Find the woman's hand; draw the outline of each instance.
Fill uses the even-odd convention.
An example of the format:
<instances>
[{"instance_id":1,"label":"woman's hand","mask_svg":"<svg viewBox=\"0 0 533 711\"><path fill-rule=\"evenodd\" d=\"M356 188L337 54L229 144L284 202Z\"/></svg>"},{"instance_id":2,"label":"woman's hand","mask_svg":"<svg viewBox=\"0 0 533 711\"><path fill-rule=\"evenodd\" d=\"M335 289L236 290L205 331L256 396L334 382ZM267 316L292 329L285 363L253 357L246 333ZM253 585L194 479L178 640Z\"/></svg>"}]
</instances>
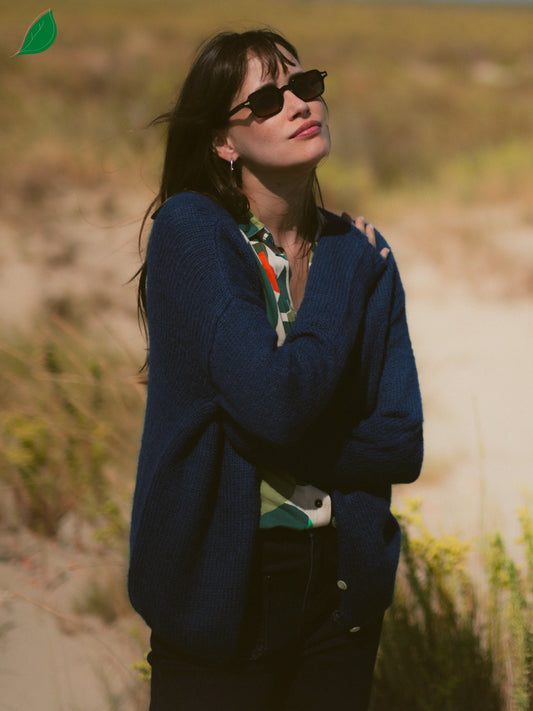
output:
<instances>
[{"instance_id":1,"label":"woman's hand","mask_svg":"<svg viewBox=\"0 0 533 711\"><path fill-rule=\"evenodd\" d=\"M365 221L364 217L358 216L354 221L349 214L345 212L342 213L342 218L348 222L355 225L358 229L366 235L370 243L374 247L376 247L376 239L373 225ZM390 248L383 248L380 252L381 256L385 259L387 258L390 252Z\"/></svg>"}]
</instances>

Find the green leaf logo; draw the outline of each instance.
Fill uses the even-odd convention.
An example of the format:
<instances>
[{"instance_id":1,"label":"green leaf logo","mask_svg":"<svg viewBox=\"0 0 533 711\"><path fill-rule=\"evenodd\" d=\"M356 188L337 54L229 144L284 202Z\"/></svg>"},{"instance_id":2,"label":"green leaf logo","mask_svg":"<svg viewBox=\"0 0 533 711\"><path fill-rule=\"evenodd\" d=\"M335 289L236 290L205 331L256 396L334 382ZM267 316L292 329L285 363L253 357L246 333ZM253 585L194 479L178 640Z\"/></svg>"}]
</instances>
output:
<instances>
[{"instance_id":1,"label":"green leaf logo","mask_svg":"<svg viewBox=\"0 0 533 711\"><path fill-rule=\"evenodd\" d=\"M55 40L57 35L57 27L51 10L49 9L41 15L32 23L25 36L21 49L10 58L25 54L34 54L43 52L51 46Z\"/></svg>"}]
</instances>

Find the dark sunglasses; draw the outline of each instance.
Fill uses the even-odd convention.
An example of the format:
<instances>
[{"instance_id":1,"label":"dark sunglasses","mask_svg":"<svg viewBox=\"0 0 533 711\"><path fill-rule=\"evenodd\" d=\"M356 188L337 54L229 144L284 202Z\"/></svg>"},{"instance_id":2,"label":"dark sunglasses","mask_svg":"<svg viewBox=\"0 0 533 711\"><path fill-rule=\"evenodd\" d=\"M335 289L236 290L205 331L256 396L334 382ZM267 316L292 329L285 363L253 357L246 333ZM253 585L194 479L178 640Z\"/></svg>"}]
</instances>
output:
<instances>
[{"instance_id":1,"label":"dark sunglasses","mask_svg":"<svg viewBox=\"0 0 533 711\"><path fill-rule=\"evenodd\" d=\"M324 91L324 79L327 75L327 71L321 71L314 69L292 76L289 80L288 84L280 88L273 85L267 85L250 94L247 100L233 108L228 114L228 118L244 107L249 107L256 118L265 118L273 116L282 110L284 101L284 92L289 90L300 99L304 101L310 101L322 95Z\"/></svg>"}]
</instances>

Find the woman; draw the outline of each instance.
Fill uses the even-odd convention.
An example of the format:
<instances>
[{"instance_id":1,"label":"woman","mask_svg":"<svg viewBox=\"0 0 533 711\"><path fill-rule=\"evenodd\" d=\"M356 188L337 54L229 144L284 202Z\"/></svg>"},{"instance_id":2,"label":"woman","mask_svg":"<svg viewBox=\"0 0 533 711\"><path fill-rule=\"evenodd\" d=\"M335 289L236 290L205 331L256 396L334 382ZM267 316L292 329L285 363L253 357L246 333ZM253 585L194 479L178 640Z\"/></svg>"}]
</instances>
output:
<instances>
[{"instance_id":1,"label":"woman","mask_svg":"<svg viewBox=\"0 0 533 711\"><path fill-rule=\"evenodd\" d=\"M149 333L148 394L132 519L129 587L132 603L152 629L152 711L217 708L234 710L322 709L326 703L349 700L348 709L367 708L383 613L391 601L399 552L399 527L389 511L391 484L412 481L419 475L422 456L422 417L417 375L405 319L404 295L394 259L382 237L359 218L356 225L317 207L315 168L331 147L323 96L325 71L302 69L296 49L277 33L261 30L219 34L200 49L173 110L159 120L169 121L167 148L155 218L140 279L141 313L146 313Z\"/></svg>"}]
</instances>

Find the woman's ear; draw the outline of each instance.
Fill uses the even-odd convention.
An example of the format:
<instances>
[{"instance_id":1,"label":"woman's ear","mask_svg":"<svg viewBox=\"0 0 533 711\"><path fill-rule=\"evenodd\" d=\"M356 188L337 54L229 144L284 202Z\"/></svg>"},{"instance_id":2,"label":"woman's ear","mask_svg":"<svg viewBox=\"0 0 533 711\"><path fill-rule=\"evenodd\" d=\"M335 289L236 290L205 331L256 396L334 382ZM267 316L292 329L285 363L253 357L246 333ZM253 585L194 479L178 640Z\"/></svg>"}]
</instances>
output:
<instances>
[{"instance_id":1,"label":"woman's ear","mask_svg":"<svg viewBox=\"0 0 533 711\"><path fill-rule=\"evenodd\" d=\"M214 152L218 155L218 157L230 163L233 159L235 163L239 157L231 141L225 132L216 133L212 143Z\"/></svg>"}]
</instances>

